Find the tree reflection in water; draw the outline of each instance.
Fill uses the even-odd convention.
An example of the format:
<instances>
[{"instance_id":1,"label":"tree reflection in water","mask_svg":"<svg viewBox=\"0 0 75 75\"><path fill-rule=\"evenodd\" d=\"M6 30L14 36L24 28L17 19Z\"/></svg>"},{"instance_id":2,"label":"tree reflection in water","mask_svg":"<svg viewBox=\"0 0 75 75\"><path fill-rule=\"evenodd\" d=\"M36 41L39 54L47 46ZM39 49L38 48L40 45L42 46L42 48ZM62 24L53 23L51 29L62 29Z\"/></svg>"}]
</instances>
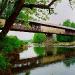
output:
<instances>
[{"instance_id":1,"label":"tree reflection in water","mask_svg":"<svg viewBox=\"0 0 75 75\"><path fill-rule=\"evenodd\" d=\"M25 72L24 75L31 75L31 73L30 72L32 72L32 70L33 68L36 68L41 66L41 67L49 64L51 65L51 63L56 63L59 62L60 64L61 62L64 63L64 64L66 67L63 67L66 68L66 67L71 67L70 65L73 65L75 63L75 48L74 47L40 47L38 46L38 47L35 47L33 49L35 54L36 52L37 56L41 56L39 57L40 58L36 57L37 59L33 59L34 61L32 61L32 58L29 61L31 62L31 65L29 65L29 68L30 68L30 66L33 66L32 69ZM40 64L38 64L36 63L38 59L39 62L40 62ZM34 65L32 65L32 63L34 64L35 63L35 66ZM60 62L60 61L62 61ZM47 54L48 53L48 54ZM40 57L41 57L41 58ZM36 71L36 70L35 70ZM23 74L22 74L23 75Z\"/></svg>"},{"instance_id":2,"label":"tree reflection in water","mask_svg":"<svg viewBox=\"0 0 75 75\"><path fill-rule=\"evenodd\" d=\"M74 51L75 49L74 48L66 47L57 47L57 54L61 54L66 53L72 51Z\"/></svg>"},{"instance_id":3,"label":"tree reflection in water","mask_svg":"<svg viewBox=\"0 0 75 75\"><path fill-rule=\"evenodd\" d=\"M73 58L68 58L68 59L63 61L63 62L67 67L71 67L69 66L75 64L75 57L71 57Z\"/></svg>"},{"instance_id":4,"label":"tree reflection in water","mask_svg":"<svg viewBox=\"0 0 75 75\"><path fill-rule=\"evenodd\" d=\"M34 47L34 51L37 55L38 56L44 56L45 54L45 47Z\"/></svg>"},{"instance_id":5,"label":"tree reflection in water","mask_svg":"<svg viewBox=\"0 0 75 75\"><path fill-rule=\"evenodd\" d=\"M30 75L30 70L28 70L25 75Z\"/></svg>"}]
</instances>

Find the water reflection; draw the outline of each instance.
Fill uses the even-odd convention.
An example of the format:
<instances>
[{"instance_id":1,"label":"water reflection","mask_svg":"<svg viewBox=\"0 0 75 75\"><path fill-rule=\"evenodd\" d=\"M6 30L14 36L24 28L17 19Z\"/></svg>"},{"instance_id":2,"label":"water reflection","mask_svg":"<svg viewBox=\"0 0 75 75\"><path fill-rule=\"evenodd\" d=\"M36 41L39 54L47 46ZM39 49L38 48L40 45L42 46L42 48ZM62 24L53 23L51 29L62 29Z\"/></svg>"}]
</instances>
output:
<instances>
[{"instance_id":1,"label":"water reflection","mask_svg":"<svg viewBox=\"0 0 75 75\"><path fill-rule=\"evenodd\" d=\"M28 70L25 75L30 75L30 70Z\"/></svg>"},{"instance_id":2,"label":"water reflection","mask_svg":"<svg viewBox=\"0 0 75 75\"><path fill-rule=\"evenodd\" d=\"M73 58L69 58L63 61L63 62L67 67L71 67L70 66L75 64L75 57L71 57Z\"/></svg>"},{"instance_id":3,"label":"water reflection","mask_svg":"<svg viewBox=\"0 0 75 75\"><path fill-rule=\"evenodd\" d=\"M27 48L29 49L25 51L21 53L20 52L20 57L23 59L28 59L27 61L35 64L26 65L30 68L30 65L32 67L36 67L34 68L36 69L31 68L33 69L29 69L25 72L19 73L16 75L68 75L66 74L71 75L75 75L75 48L73 47L37 47L33 46L29 48ZM40 58L37 58L37 57L39 56L43 56ZM40 63L37 64L36 62L38 61ZM36 59L32 57L36 57L36 58L38 59ZM42 67L39 67L40 66L42 65ZM32 59L30 59L27 58L31 58ZM39 66L37 67L36 68L37 65ZM35 60L33 61L30 60ZM54 63L55 62L57 63ZM52 63L54 64L51 64Z\"/></svg>"},{"instance_id":4,"label":"water reflection","mask_svg":"<svg viewBox=\"0 0 75 75\"><path fill-rule=\"evenodd\" d=\"M45 54L45 47L34 47L34 51L37 55L38 56L44 56Z\"/></svg>"},{"instance_id":5,"label":"water reflection","mask_svg":"<svg viewBox=\"0 0 75 75\"><path fill-rule=\"evenodd\" d=\"M25 59L30 58L38 56L37 55L34 50L34 49L33 45L32 47L29 47L28 50L26 50L20 53L19 56L20 54L20 59Z\"/></svg>"},{"instance_id":6,"label":"water reflection","mask_svg":"<svg viewBox=\"0 0 75 75\"><path fill-rule=\"evenodd\" d=\"M73 51L75 50L73 46L73 48L71 47L56 47L57 49L57 54L60 54L68 52Z\"/></svg>"}]
</instances>

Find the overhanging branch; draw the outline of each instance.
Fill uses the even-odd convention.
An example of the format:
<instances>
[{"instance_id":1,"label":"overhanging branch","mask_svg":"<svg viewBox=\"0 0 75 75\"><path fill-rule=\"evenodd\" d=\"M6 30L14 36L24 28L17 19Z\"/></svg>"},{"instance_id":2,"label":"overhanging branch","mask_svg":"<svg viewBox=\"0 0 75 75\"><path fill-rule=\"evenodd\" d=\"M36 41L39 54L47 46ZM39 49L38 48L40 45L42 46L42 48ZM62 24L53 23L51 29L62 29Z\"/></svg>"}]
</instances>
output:
<instances>
[{"instance_id":1,"label":"overhanging branch","mask_svg":"<svg viewBox=\"0 0 75 75\"><path fill-rule=\"evenodd\" d=\"M48 8L49 7L54 4L57 0L53 0L48 4Z\"/></svg>"},{"instance_id":2,"label":"overhanging branch","mask_svg":"<svg viewBox=\"0 0 75 75\"><path fill-rule=\"evenodd\" d=\"M58 1L56 0L52 0L48 5L40 4L24 4L23 7L32 8L30 9L35 8L47 9L50 9L50 6L54 4L54 2Z\"/></svg>"},{"instance_id":3,"label":"overhanging branch","mask_svg":"<svg viewBox=\"0 0 75 75\"><path fill-rule=\"evenodd\" d=\"M34 8L38 8L45 9L49 9L48 5L40 4L24 4L23 7L32 8L30 9Z\"/></svg>"}]
</instances>

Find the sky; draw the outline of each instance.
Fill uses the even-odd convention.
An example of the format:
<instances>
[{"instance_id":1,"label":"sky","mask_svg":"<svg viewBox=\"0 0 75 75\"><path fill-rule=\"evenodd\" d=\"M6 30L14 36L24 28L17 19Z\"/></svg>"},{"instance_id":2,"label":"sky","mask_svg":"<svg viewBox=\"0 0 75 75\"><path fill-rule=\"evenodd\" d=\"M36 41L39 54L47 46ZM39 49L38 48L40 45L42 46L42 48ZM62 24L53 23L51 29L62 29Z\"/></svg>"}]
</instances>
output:
<instances>
[{"instance_id":1,"label":"sky","mask_svg":"<svg viewBox=\"0 0 75 75\"><path fill-rule=\"evenodd\" d=\"M74 22L75 22L75 9L73 9L71 8L69 3L68 0L62 0L62 2L57 4L57 5L55 9L55 13L56 13L58 14L53 14L51 15L49 20L47 21L50 23L58 25L64 23L62 22L68 19L69 19Z\"/></svg>"},{"instance_id":2,"label":"sky","mask_svg":"<svg viewBox=\"0 0 75 75\"><path fill-rule=\"evenodd\" d=\"M69 3L68 0L62 0L62 2L57 4L56 8L55 9L55 13L56 13L58 14L53 14L49 16L50 18L45 22L57 25L64 23L62 22L64 21L68 19L69 19L74 22L75 22L75 9L71 10L73 9L71 8ZM21 32L17 32L13 31L14 32L9 32L8 35L14 35L15 36L16 35L19 39L24 40L28 40L33 38L34 34L34 33Z\"/></svg>"},{"instance_id":3,"label":"sky","mask_svg":"<svg viewBox=\"0 0 75 75\"><path fill-rule=\"evenodd\" d=\"M20 39L23 40L29 40L33 38L34 34L34 33L23 32L13 31L9 31L7 35L9 36L13 36L11 35L16 36Z\"/></svg>"}]
</instances>

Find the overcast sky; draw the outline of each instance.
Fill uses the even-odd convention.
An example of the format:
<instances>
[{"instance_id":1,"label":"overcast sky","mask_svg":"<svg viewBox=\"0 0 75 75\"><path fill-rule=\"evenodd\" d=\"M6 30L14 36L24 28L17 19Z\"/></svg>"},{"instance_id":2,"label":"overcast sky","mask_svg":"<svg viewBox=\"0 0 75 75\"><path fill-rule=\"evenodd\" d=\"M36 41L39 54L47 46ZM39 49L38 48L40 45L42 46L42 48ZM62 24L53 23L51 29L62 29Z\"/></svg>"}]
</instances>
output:
<instances>
[{"instance_id":1,"label":"overcast sky","mask_svg":"<svg viewBox=\"0 0 75 75\"><path fill-rule=\"evenodd\" d=\"M46 22L49 23L50 23L58 25L64 23L62 22L68 19L69 19L74 22L75 22L75 10L72 10L72 9L69 4L68 0L62 0L62 2L57 5L55 9L55 13L58 13L56 15L52 14L50 17L50 19ZM9 32L8 35L16 35L19 39L26 40L32 39L32 38L34 34L32 33L18 32Z\"/></svg>"},{"instance_id":2,"label":"overcast sky","mask_svg":"<svg viewBox=\"0 0 75 75\"><path fill-rule=\"evenodd\" d=\"M8 35L10 35L17 36L19 39L24 40L29 40L33 38L34 34L34 33L22 32L10 31L9 31Z\"/></svg>"},{"instance_id":3,"label":"overcast sky","mask_svg":"<svg viewBox=\"0 0 75 75\"><path fill-rule=\"evenodd\" d=\"M54 24L58 24L56 25L61 24L64 23L62 22L68 19L70 19L70 20L75 22L75 10L73 9L72 11L72 8L71 8L69 3L68 0L62 0L62 2L57 5L55 9L55 13L58 13L54 15L54 14L51 15L49 21L47 22Z\"/></svg>"}]
</instances>

